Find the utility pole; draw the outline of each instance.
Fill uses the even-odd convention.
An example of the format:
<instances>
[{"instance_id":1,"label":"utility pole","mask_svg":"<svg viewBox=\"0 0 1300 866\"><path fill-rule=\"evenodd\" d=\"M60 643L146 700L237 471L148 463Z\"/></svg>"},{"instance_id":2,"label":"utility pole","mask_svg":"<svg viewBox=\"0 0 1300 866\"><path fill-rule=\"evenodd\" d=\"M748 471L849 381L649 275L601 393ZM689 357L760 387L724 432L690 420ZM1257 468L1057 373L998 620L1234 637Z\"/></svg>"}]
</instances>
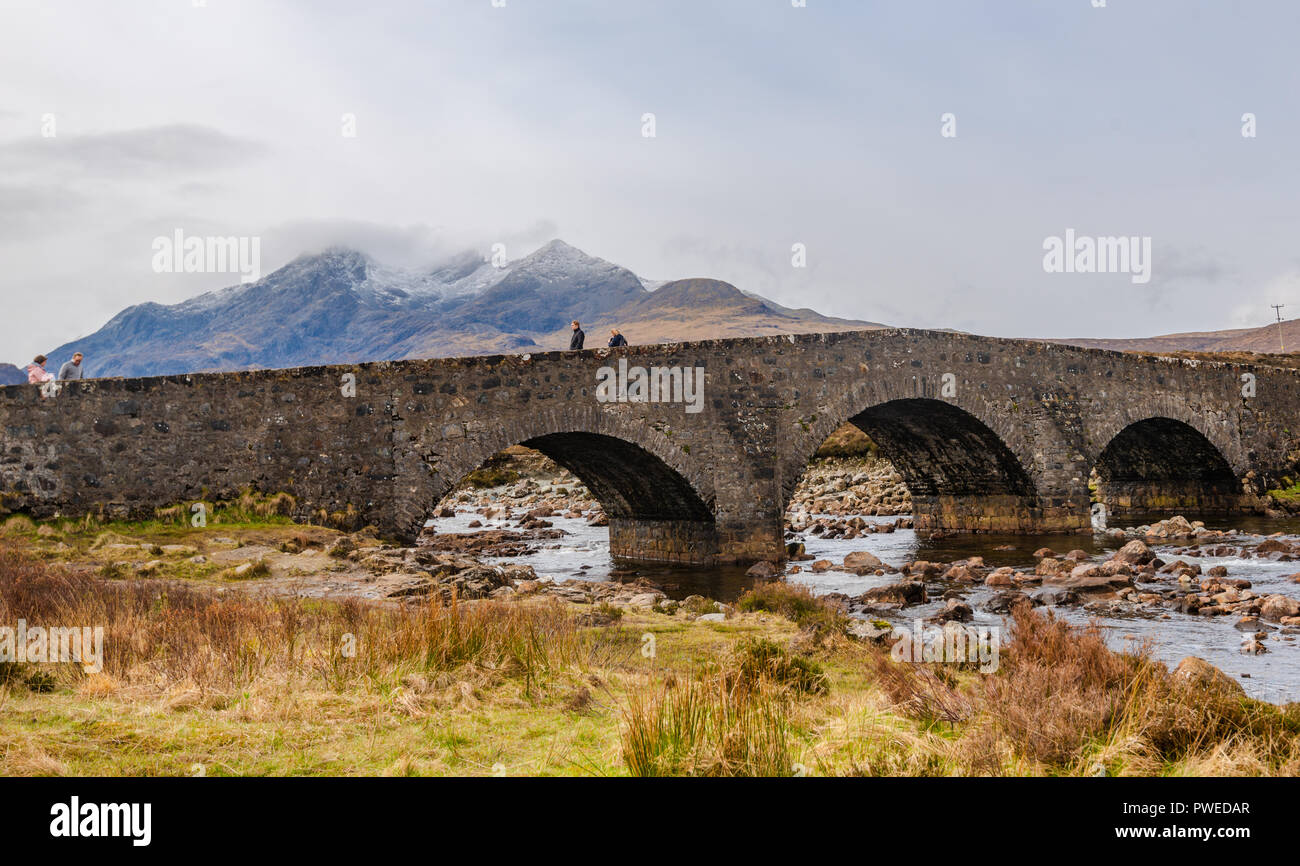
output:
<instances>
[{"instance_id":1,"label":"utility pole","mask_svg":"<svg viewBox=\"0 0 1300 866\"><path fill-rule=\"evenodd\" d=\"M1278 325L1279 343L1282 354L1285 354L1285 349L1283 335L1281 310L1286 305L1280 304L1275 304L1271 307L1275 310Z\"/></svg>"}]
</instances>

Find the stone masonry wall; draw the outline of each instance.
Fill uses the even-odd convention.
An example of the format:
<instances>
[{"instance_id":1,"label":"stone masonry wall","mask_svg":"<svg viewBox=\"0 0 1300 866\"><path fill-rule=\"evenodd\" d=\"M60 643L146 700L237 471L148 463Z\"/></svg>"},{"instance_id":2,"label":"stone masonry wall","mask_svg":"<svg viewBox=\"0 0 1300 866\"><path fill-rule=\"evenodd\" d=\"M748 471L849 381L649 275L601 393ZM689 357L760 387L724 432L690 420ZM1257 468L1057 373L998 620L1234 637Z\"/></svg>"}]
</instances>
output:
<instances>
[{"instance_id":1,"label":"stone masonry wall","mask_svg":"<svg viewBox=\"0 0 1300 866\"><path fill-rule=\"evenodd\" d=\"M0 507L41 516L91 511L135 517L178 503L234 497L244 489L293 494L300 518L349 511L395 538L412 539L438 500L466 474L505 446L527 442L570 468L596 492L609 513L616 546L627 553L734 561L781 557L783 510L811 454L836 427L851 419L879 433L917 497L919 525L936 529L1037 531L1088 527L1090 473L1111 441L1137 421L1166 418L1132 455L1171 440L1162 476L1171 490L1185 484L1179 460L1213 452L1235 483L1262 488L1295 467L1300 378L1294 371L1179 360L927 331L880 331L738 339L542 354L391 362L361 365L72 383L47 399L35 385L0 388ZM670 366L705 370L704 410L692 414L680 403L599 402L596 389L598 370L622 358L631 366Z\"/></svg>"}]
</instances>

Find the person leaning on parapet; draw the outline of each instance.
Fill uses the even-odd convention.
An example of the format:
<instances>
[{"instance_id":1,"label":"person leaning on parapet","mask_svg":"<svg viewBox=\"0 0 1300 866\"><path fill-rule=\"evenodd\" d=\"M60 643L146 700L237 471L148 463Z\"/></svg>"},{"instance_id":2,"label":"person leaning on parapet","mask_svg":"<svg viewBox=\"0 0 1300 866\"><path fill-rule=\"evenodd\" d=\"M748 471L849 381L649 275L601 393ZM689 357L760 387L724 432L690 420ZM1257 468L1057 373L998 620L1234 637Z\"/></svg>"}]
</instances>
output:
<instances>
[{"instance_id":1,"label":"person leaning on parapet","mask_svg":"<svg viewBox=\"0 0 1300 866\"><path fill-rule=\"evenodd\" d=\"M570 344L570 350L582 350L585 339L585 334L581 329L580 323L577 319L572 322L572 328L573 332Z\"/></svg>"},{"instance_id":2,"label":"person leaning on parapet","mask_svg":"<svg viewBox=\"0 0 1300 866\"><path fill-rule=\"evenodd\" d=\"M29 384L41 384L54 380L55 376L44 369L44 365L48 359L43 355L37 355L34 359L32 363L27 366L26 370Z\"/></svg>"},{"instance_id":3,"label":"person leaning on parapet","mask_svg":"<svg viewBox=\"0 0 1300 866\"><path fill-rule=\"evenodd\" d=\"M609 347L614 347L627 346L628 342L618 329L611 329L610 333L611 335L608 344Z\"/></svg>"},{"instance_id":4,"label":"person leaning on parapet","mask_svg":"<svg viewBox=\"0 0 1300 866\"><path fill-rule=\"evenodd\" d=\"M79 352L75 352L70 361L66 362L60 369L58 376L58 380L79 380L84 378L84 371L82 367L83 354Z\"/></svg>"}]
</instances>

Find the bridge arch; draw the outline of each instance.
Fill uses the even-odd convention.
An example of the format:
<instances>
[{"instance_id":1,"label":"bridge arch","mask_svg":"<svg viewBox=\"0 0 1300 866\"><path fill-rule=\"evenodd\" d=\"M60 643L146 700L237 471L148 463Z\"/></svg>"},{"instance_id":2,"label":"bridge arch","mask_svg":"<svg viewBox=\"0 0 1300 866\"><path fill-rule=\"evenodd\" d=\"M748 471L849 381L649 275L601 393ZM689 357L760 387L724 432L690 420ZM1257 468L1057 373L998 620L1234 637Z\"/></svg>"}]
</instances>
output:
<instances>
[{"instance_id":1,"label":"bridge arch","mask_svg":"<svg viewBox=\"0 0 1300 866\"><path fill-rule=\"evenodd\" d=\"M1158 394L1133 402L1125 402L1115 405L1103 395L1098 411L1084 414L1083 419L1090 450L1087 456L1091 465L1096 465L1104 449L1125 429L1141 422L1153 419L1165 419L1177 422L1200 434L1227 463L1233 472L1239 476L1248 471L1250 462L1242 446L1235 419L1227 412L1192 408L1183 397L1171 394Z\"/></svg>"},{"instance_id":2,"label":"bridge arch","mask_svg":"<svg viewBox=\"0 0 1300 866\"><path fill-rule=\"evenodd\" d=\"M1092 463L1098 480L1096 495L1111 515L1140 514L1166 515L1181 514L1188 516L1238 513L1249 508L1249 499L1243 492L1240 477L1219 445L1206 435L1207 426L1165 416L1153 416L1131 422L1110 437Z\"/></svg>"},{"instance_id":3,"label":"bridge arch","mask_svg":"<svg viewBox=\"0 0 1300 866\"><path fill-rule=\"evenodd\" d=\"M898 470L912 495L918 529L1020 533L1050 529L1075 530L1086 524L1086 498L1080 503L1063 502L1045 509L1038 494L1039 462L1030 446L1034 431L1026 429L1026 419L993 410L980 392L957 387L958 396L940 398L941 383L909 378L899 386L881 378L862 383L834 401L797 435L792 460L783 467L781 481L783 504L788 503L808 461L826 438L843 423L852 423L873 439ZM1087 497L1080 478L1080 495Z\"/></svg>"},{"instance_id":4,"label":"bridge arch","mask_svg":"<svg viewBox=\"0 0 1300 866\"><path fill-rule=\"evenodd\" d=\"M615 410L572 408L560 411L544 411L482 427L452 422L428 431L421 461L428 476L418 512L420 527L433 513L435 507L462 479L507 447L519 444L537 450L573 473L592 492L609 518L610 545L613 555L644 560L706 564L718 557L713 480L685 450L662 433Z\"/></svg>"}]
</instances>

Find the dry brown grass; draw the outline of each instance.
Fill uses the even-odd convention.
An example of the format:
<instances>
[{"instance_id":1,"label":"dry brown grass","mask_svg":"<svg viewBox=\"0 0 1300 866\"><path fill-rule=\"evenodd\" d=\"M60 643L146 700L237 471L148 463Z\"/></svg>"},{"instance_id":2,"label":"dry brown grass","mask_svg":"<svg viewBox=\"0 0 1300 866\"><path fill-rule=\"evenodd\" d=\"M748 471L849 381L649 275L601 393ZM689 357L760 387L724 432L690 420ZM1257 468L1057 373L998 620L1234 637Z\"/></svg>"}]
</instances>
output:
<instances>
[{"instance_id":1,"label":"dry brown grass","mask_svg":"<svg viewBox=\"0 0 1300 866\"><path fill-rule=\"evenodd\" d=\"M359 601L267 600L236 591L219 594L165 581L109 581L65 571L0 545L0 623L104 627L103 671L88 675L75 665L0 665L0 744L10 772L175 772L196 761L235 765L229 772L488 772L505 751L514 755L512 769L569 767L558 754L591 772L718 775L785 775L804 763L820 774L1051 774L1300 774L1300 706L1278 707L1180 681L1144 653L1120 654L1109 651L1097 629L1079 629L1025 607L1016 611L997 673L982 675L961 667L895 663L884 649L817 631L832 612L798 585L774 584L755 590L750 606L811 624L818 641L778 617L740 615L718 625L632 612L611 628L582 628L580 608L538 601L431 603L397 607ZM643 658L638 633L647 628L659 635L660 656ZM126 757L113 744L137 736L146 758ZM288 740L274 760L263 761L264 741L271 734ZM337 731L359 726L369 731L333 746Z\"/></svg>"},{"instance_id":2,"label":"dry brown grass","mask_svg":"<svg viewBox=\"0 0 1300 866\"><path fill-rule=\"evenodd\" d=\"M1078 628L1022 604L1013 614L1010 643L1002 649L998 673L959 681L956 673L937 665L896 664L882 656L875 661L878 685L890 696L896 711L927 724L960 722L957 761L968 773L1032 772L1078 774L1258 773L1295 774L1300 772L1300 704L1281 708L1234 693L1175 680L1166 666L1151 659L1145 648L1128 654L1109 650L1098 627Z\"/></svg>"},{"instance_id":3,"label":"dry brown grass","mask_svg":"<svg viewBox=\"0 0 1300 866\"><path fill-rule=\"evenodd\" d=\"M262 678L296 676L318 677L337 689L363 678L397 681L414 672L470 670L488 678L520 677L526 689L559 667L580 662L585 648L574 615L557 604L480 602L446 605L435 602L393 609L354 601L339 605L291 599L268 602L237 593L219 595L159 581L110 582L59 571L9 549L0 549L0 623L22 618L32 625L103 627L103 668L99 679L91 682L77 665L56 664L24 666L69 686L94 693L129 687L207 694L232 694Z\"/></svg>"}]
</instances>

